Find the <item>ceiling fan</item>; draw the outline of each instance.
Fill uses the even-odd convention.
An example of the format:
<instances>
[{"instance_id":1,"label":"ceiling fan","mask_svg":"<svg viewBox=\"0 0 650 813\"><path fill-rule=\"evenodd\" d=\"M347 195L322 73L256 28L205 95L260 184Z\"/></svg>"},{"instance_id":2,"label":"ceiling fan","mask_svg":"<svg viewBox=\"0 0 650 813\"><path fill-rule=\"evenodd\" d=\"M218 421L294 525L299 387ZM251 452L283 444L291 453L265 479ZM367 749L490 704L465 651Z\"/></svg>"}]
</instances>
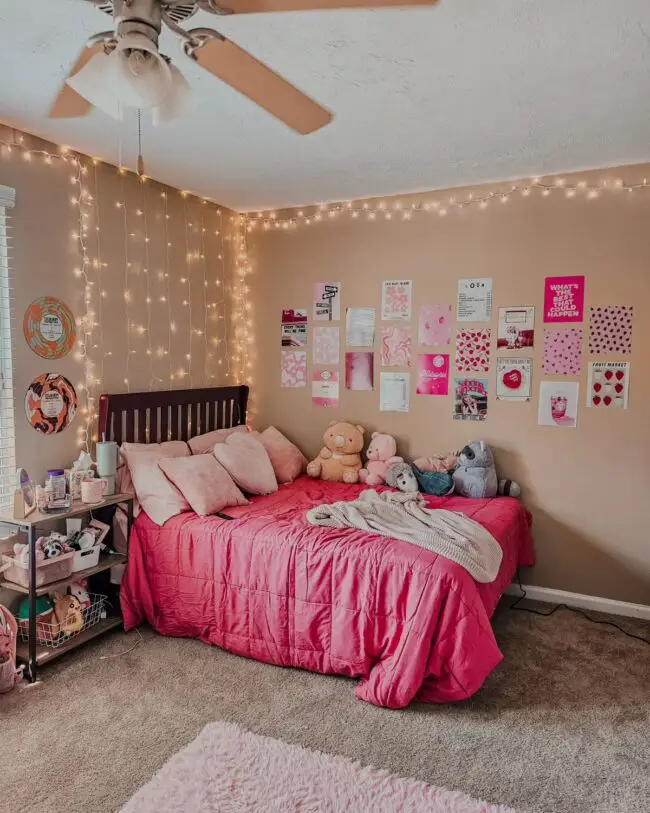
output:
<instances>
[{"instance_id":1,"label":"ceiling fan","mask_svg":"<svg viewBox=\"0 0 650 813\"><path fill-rule=\"evenodd\" d=\"M434 5L438 0L192 0L86 0L114 17L114 28L92 36L72 67L49 113L51 118L71 118L84 116L95 106L120 119L123 106L151 109L154 123L172 119L187 112L195 103L193 92L172 60L159 52L158 43L163 24L178 36L185 55L299 133L308 134L331 122L332 114L254 57L214 29L201 27L186 30L179 25L200 10L219 16L250 13L377 7Z\"/></svg>"}]
</instances>

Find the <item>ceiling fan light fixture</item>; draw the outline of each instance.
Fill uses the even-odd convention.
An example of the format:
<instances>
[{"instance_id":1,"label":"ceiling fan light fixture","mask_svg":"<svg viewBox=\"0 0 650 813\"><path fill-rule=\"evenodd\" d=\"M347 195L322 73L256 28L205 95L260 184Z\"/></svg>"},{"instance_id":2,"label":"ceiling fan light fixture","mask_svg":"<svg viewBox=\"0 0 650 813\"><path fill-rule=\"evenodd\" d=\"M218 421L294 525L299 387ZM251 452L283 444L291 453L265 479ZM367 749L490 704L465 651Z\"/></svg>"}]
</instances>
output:
<instances>
[{"instance_id":1,"label":"ceiling fan light fixture","mask_svg":"<svg viewBox=\"0 0 650 813\"><path fill-rule=\"evenodd\" d=\"M77 73L66 80L70 87L96 107L115 118L120 120L124 106L152 111L154 123L169 121L195 108L197 104L196 96L179 71L161 56L155 44L142 34L132 33L121 37L114 49L108 54L102 52L97 54Z\"/></svg>"},{"instance_id":2,"label":"ceiling fan light fixture","mask_svg":"<svg viewBox=\"0 0 650 813\"><path fill-rule=\"evenodd\" d=\"M152 108L152 123L156 126L184 116L194 111L199 106L199 97L187 82L182 74L174 65L170 63L169 67L171 75L171 88L160 104Z\"/></svg>"}]
</instances>

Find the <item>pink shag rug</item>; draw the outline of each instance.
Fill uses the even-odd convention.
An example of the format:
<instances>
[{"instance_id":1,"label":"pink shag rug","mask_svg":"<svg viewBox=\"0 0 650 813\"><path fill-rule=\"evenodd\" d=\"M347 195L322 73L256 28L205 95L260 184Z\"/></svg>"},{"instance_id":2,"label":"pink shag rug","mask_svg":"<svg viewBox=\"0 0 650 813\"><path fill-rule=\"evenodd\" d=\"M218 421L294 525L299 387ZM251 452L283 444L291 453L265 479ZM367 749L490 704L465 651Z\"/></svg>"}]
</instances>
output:
<instances>
[{"instance_id":1,"label":"pink shag rug","mask_svg":"<svg viewBox=\"0 0 650 813\"><path fill-rule=\"evenodd\" d=\"M168 761L149 783L139 790L123 809L123 813L239 813L263 811L267 813L449 813L516 813L512 809L475 800L464 794L439 788L414 779L404 778L337 756L320 753L249 732L234 724L219 722L207 725L196 739Z\"/></svg>"}]
</instances>

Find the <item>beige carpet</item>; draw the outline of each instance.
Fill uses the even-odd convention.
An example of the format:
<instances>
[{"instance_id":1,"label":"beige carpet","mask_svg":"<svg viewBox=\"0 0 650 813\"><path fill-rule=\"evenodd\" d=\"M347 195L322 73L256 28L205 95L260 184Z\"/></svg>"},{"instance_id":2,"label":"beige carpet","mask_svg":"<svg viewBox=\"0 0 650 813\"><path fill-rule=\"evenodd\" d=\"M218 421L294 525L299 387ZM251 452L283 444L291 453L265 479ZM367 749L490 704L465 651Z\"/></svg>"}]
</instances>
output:
<instances>
[{"instance_id":1,"label":"beige carpet","mask_svg":"<svg viewBox=\"0 0 650 813\"><path fill-rule=\"evenodd\" d=\"M0 741L2 748L0 810L36 813L102 813L117 810L168 758L196 737L206 722L225 719L262 734L336 754L525 811L552 813L647 813L650 790L650 647L563 610L547 619L501 609L494 622L506 659L475 699L453 706L415 705L404 711L382 710L354 699L354 681L270 666L239 658L191 640L161 638L145 629L143 643L129 654L101 661L100 655L116 655L131 645L135 636L115 633L60 660L44 672L44 683L0 697ZM650 624L619 619L629 630L650 636Z\"/></svg>"}]
</instances>

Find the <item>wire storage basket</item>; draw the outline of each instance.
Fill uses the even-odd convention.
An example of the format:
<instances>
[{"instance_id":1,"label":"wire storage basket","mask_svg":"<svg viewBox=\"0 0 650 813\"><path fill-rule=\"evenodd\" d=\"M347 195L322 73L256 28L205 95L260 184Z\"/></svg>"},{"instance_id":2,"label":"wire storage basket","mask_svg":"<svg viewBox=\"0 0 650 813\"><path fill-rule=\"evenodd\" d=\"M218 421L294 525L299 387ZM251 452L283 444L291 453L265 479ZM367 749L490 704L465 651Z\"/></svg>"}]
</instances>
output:
<instances>
[{"instance_id":1,"label":"wire storage basket","mask_svg":"<svg viewBox=\"0 0 650 813\"><path fill-rule=\"evenodd\" d=\"M106 596L99 594L89 594L90 605L80 608L81 622L78 616L69 616L62 621L56 617L54 611L38 615L36 622L36 636L38 644L51 648L56 648L66 643L84 631L98 624L107 614L106 606L108 600ZM23 618L19 623L20 634L23 642L29 642L29 622Z\"/></svg>"}]
</instances>

